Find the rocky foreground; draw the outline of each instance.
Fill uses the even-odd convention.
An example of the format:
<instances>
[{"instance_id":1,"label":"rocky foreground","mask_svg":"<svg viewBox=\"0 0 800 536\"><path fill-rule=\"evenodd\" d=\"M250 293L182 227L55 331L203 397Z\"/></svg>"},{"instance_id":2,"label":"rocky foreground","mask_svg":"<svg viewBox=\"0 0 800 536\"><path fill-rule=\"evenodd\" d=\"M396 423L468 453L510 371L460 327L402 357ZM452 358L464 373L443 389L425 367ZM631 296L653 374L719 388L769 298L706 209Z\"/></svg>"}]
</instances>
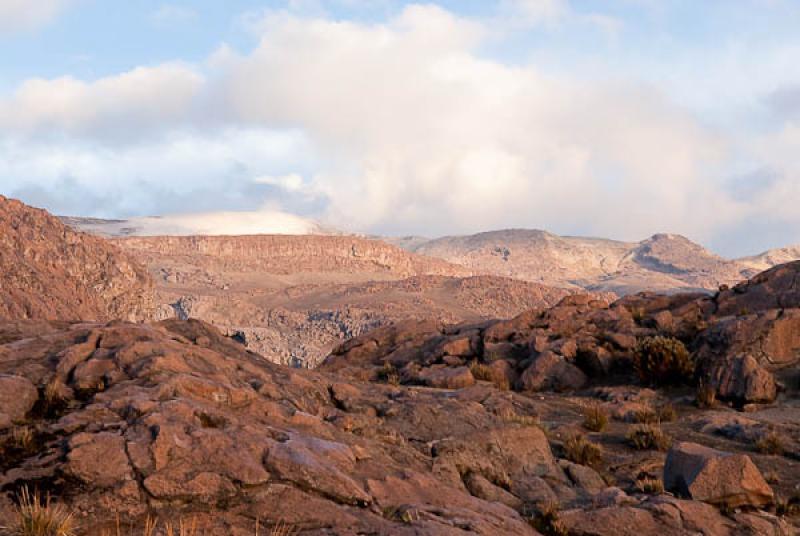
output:
<instances>
[{"instance_id":1,"label":"rocky foreground","mask_svg":"<svg viewBox=\"0 0 800 536\"><path fill-rule=\"evenodd\" d=\"M0 479L6 518L11 518L13 496L25 486L46 490L78 513L82 533L95 534L114 529L118 515L125 525L141 523L150 515L165 519L192 519L208 534L252 534L256 526L288 526L299 534L557 534L584 535L795 534L800 414L796 408L800 290L796 287L800 264L782 266L717 296L638 296L611 304L573 296L551 309L528 312L513 320L450 328L422 323L382 329L344 344L319 371L295 370L268 363L203 322L173 320L151 325L18 321L0 327ZM702 379L707 391L700 399L691 387L647 388L630 373L641 343L657 335L687 344L696 358L697 375L687 371L686 384Z\"/></svg>"}]
</instances>

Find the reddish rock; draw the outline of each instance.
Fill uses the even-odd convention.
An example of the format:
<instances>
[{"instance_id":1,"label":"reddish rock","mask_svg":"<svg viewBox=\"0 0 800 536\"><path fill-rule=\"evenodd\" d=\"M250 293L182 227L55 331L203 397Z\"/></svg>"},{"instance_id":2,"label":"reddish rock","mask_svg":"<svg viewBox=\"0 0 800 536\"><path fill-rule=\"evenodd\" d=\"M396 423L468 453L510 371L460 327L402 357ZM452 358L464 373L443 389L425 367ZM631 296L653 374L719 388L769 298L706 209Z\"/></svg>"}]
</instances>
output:
<instances>
[{"instance_id":1,"label":"reddish rock","mask_svg":"<svg viewBox=\"0 0 800 536\"><path fill-rule=\"evenodd\" d=\"M709 385L715 388L719 398L733 400L742 403L751 403L755 402L762 403L774 401L777 395L777 386L773 374L761 366L756 359L749 355L744 355L728 359L719 359L715 361L709 373Z\"/></svg>"},{"instance_id":2,"label":"reddish rock","mask_svg":"<svg viewBox=\"0 0 800 536\"><path fill-rule=\"evenodd\" d=\"M461 389L475 384L475 380L468 367L436 367L424 368L419 374L419 379L428 386L436 388L449 389Z\"/></svg>"},{"instance_id":3,"label":"reddish rock","mask_svg":"<svg viewBox=\"0 0 800 536\"><path fill-rule=\"evenodd\" d=\"M111 487L132 478L132 472L125 449L125 441L123 437L117 434L104 432L96 434L78 434L70 440L65 471L69 474L87 484L99 487Z\"/></svg>"},{"instance_id":4,"label":"reddish rock","mask_svg":"<svg viewBox=\"0 0 800 536\"><path fill-rule=\"evenodd\" d=\"M14 422L24 420L25 416L32 410L39 397L36 387L27 379L23 377L7 375L0 375L0 430L11 426Z\"/></svg>"},{"instance_id":5,"label":"reddish rock","mask_svg":"<svg viewBox=\"0 0 800 536\"><path fill-rule=\"evenodd\" d=\"M587 380L585 374L577 367L566 361L563 357L551 352L546 352L534 358L531 364L522 374L519 381L520 389L528 391L541 391L548 390L559 391L579 389L585 385Z\"/></svg>"},{"instance_id":6,"label":"reddish rock","mask_svg":"<svg viewBox=\"0 0 800 536\"><path fill-rule=\"evenodd\" d=\"M749 457L742 454L737 455L723 452L693 443L682 442L674 445L668 453L664 469L664 484L666 489L700 501L727 506L733 508L743 506L755 506L759 507L771 504L775 498L773 492Z\"/></svg>"}]
</instances>

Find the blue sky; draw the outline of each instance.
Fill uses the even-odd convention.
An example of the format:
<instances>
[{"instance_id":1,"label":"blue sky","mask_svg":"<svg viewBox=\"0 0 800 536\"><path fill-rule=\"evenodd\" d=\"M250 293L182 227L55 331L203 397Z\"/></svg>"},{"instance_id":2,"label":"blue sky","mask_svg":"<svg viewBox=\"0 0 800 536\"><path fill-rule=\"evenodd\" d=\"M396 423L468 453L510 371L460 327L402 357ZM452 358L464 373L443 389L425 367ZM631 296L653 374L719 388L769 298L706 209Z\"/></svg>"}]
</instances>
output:
<instances>
[{"instance_id":1,"label":"blue sky","mask_svg":"<svg viewBox=\"0 0 800 536\"><path fill-rule=\"evenodd\" d=\"M378 233L440 235L507 227L544 228L556 232L638 240L656 232L680 232L727 255L741 255L800 241L800 44L800 4L794 0L471 0L416 3L387 0L196 1L0 0L0 192L63 213L111 217L214 210L286 210L351 230Z\"/></svg>"}]
</instances>

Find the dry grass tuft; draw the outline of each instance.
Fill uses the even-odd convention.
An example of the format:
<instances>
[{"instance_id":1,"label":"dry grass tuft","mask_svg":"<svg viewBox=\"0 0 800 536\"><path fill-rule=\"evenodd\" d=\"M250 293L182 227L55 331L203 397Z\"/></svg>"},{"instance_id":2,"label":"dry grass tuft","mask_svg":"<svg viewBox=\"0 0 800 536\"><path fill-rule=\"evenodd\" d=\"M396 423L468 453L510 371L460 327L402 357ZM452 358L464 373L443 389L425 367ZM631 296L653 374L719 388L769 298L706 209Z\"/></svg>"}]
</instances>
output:
<instances>
[{"instance_id":1,"label":"dry grass tuft","mask_svg":"<svg viewBox=\"0 0 800 536\"><path fill-rule=\"evenodd\" d=\"M564 449L565 457L570 461L581 465L592 466L598 466L602 461L603 450L600 446L587 440L582 434L577 434L567 438L564 443Z\"/></svg>"},{"instance_id":2,"label":"dry grass tuft","mask_svg":"<svg viewBox=\"0 0 800 536\"><path fill-rule=\"evenodd\" d=\"M528 519L529 524L535 529L546 536L568 536L569 532L566 526L559 516L559 505L554 502L549 502L538 506L536 513Z\"/></svg>"},{"instance_id":3,"label":"dry grass tuft","mask_svg":"<svg viewBox=\"0 0 800 536\"><path fill-rule=\"evenodd\" d=\"M645 477L636 481L635 485L637 490L643 493L653 495L658 495L664 493L664 485L661 479Z\"/></svg>"},{"instance_id":4,"label":"dry grass tuft","mask_svg":"<svg viewBox=\"0 0 800 536\"><path fill-rule=\"evenodd\" d=\"M602 432L607 426L609 419L608 414L600 404L593 404L587 411L583 423L583 427L592 432Z\"/></svg>"},{"instance_id":5,"label":"dry grass tuft","mask_svg":"<svg viewBox=\"0 0 800 536\"><path fill-rule=\"evenodd\" d=\"M652 424L639 424L631 427L626 436L628 443L634 448L638 450L665 450L669 447L670 439L662 430L660 426Z\"/></svg>"},{"instance_id":6,"label":"dry grass tuft","mask_svg":"<svg viewBox=\"0 0 800 536\"><path fill-rule=\"evenodd\" d=\"M388 384L395 385L399 385L401 382L400 374L394 365L393 365L388 361L384 363L382 368L378 370L377 375L378 380Z\"/></svg>"},{"instance_id":7,"label":"dry grass tuft","mask_svg":"<svg viewBox=\"0 0 800 536\"><path fill-rule=\"evenodd\" d=\"M480 363L476 360L473 360L470 364L469 368L471 373L476 380L483 381L492 381L494 376L492 369L488 366Z\"/></svg>"},{"instance_id":8,"label":"dry grass tuft","mask_svg":"<svg viewBox=\"0 0 800 536\"><path fill-rule=\"evenodd\" d=\"M31 493L27 487L23 487L18 497L19 504L14 508L14 515L11 526L5 528L3 533L12 536L75 536L77 527L73 514L63 505L52 503L49 494L43 501L38 492Z\"/></svg>"},{"instance_id":9,"label":"dry grass tuft","mask_svg":"<svg viewBox=\"0 0 800 536\"><path fill-rule=\"evenodd\" d=\"M755 444L755 449L762 454L775 455L780 456L786 452L784 437L780 434L774 431L769 431L760 437Z\"/></svg>"},{"instance_id":10,"label":"dry grass tuft","mask_svg":"<svg viewBox=\"0 0 800 536\"><path fill-rule=\"evenodd\" d=\"M658 416L659 422L673 422L677 420L678 416L677 412L674 407L671 403L667 403L658 407L656 411Z\"/></svg>"},{"instance_id":11,"label":"dry grass tuft","mask_svg":"<svg viewBox=\"0 0 800 536\"><path fill-rule=\"evenodd\" d=\"M705 381L700 381L697 388L696 395L696 405L702 409L710 409L716 406L716 390Z\"/></svg>"}]
</instances>

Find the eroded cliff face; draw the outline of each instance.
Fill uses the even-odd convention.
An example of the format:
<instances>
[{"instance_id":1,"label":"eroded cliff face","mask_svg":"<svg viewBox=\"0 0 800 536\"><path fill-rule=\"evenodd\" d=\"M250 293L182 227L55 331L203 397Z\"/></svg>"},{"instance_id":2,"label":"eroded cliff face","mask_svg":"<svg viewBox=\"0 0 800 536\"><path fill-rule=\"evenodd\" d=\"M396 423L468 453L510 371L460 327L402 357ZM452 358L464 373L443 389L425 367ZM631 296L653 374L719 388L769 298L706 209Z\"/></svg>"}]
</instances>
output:
<instances>
[{"instance_id":1,"label":"eroded cliff face","mask_svg":"<svg viewBox=\"0 0 800 536\"><path fill-rule=\"evenodd\" d=\"M0 195L0 318L17 319L23 318L55 320L62 319L78 319L101 320L120 319L136 321L151 318L154 308L153 283L145 268L115 246L100 238L74 231L43 210L33 208Z\"/></svg>"},{"instance_id":2,"label":"eroded cliff face","mask_svg":"<svg viewBox=\"0 0 800 536\"><path fill-rule=\"evenodd\" d=\"M570 292L532 283L491 276L458 277L470 271L441 260L426 258L378 241L355 237L303 236L168 237L128 238L116 242L147 264L156 281L160 318L201 319L213 324L273 362L312 369L338 344L347 339L399 320L433 318L453 323L511 317L528 308L553 305Z\"/></svg>"},{"instance_id":3,"label":"eroded cliff face","mask_svg":"<svg viewBox=\"0 0 800 536\"><path fill-rule=\"evenodd\" d=\"M274 274L294 274L304 272L339 272L343 274L372 273L389 275L398 278L422 275L471 276L470 270L441 260L416 255L380 241L350 236L325 236L305 235L301 236L255 235L245 236L140 237L119 239L118 243L128 250L135 251L145 258L191 258L194 266L221 271L262 271Z\"/></svg>"}]
</instances>

